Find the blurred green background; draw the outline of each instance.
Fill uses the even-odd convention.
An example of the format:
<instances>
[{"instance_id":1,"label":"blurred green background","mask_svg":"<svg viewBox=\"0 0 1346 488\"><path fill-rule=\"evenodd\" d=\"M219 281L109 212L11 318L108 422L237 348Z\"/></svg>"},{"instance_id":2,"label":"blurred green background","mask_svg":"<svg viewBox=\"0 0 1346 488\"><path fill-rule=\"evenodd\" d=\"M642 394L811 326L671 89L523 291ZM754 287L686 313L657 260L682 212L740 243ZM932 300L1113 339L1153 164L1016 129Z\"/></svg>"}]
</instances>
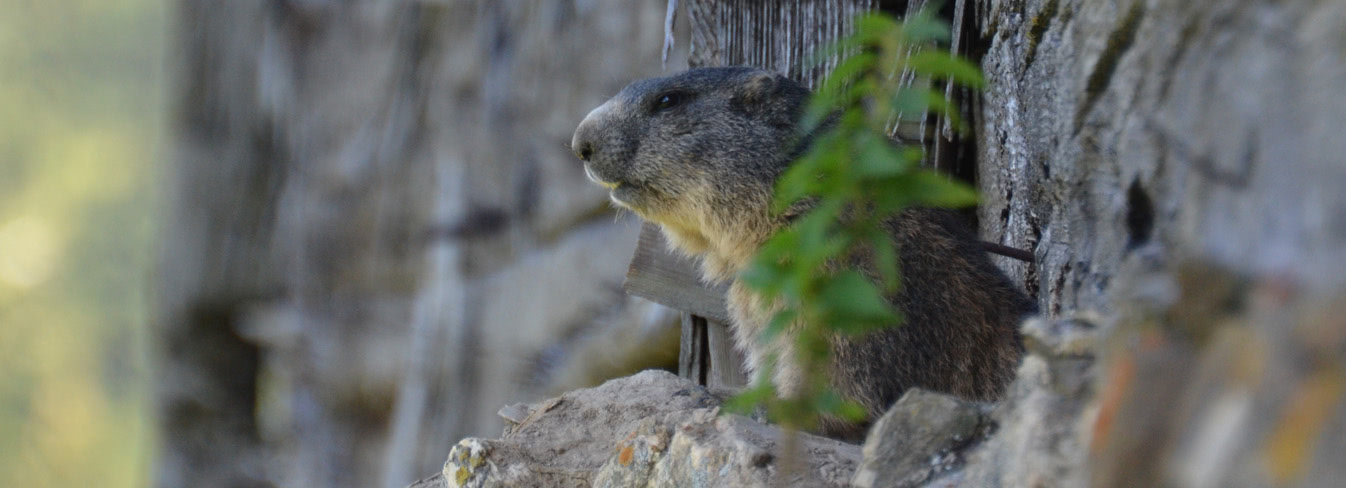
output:
<instances>
[{"instance_id":1,"label":"blurred green background","mask_svg":"<svg viewBox=\"0 0 1346 488\"><path fill-rule=\"evenodd\" d=\"M159 160L163 159L165 5L150 0L3 0L0 18L0 487L148 486L152 431L147 390L148 287L155 258L153 207L160 188Z\"/></svg>"}]
</instances>

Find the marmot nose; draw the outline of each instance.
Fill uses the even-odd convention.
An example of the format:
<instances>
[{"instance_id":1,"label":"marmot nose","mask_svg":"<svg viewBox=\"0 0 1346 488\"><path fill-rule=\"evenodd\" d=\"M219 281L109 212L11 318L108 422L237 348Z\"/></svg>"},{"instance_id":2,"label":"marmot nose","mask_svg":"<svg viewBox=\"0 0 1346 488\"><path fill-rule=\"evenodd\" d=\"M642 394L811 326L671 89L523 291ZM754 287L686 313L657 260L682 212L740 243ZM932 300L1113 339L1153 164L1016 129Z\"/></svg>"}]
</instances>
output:
<instances>
[{"instance_id":1,"label":"marmot nose","mask_svg":"<svg viewBox=\"0 0 1346 488\"><path fill-rule=\"evenodd\" d=\"M590 162L600 151L601 142L605 140L603 133L610 124L608 120L614 106L613 102L609 101L592 110L581 122L572 137L571 148L575 155L583 161Z\"/></svg>"},{"instance_id":2,"label":"marmot nose","mask_svg":"<svg viewBox=\"0 0 1346 488\"><path fill-rule=\"evenodd\" d=\"M588 162L594 153L593 144L587 141L582 141L578 146L574 147L575 154L583 161Z\"/></svg>"},{"instance_id":3,"label":"marmot nose","mask_svg":"<svg viewBox=\"0 0 1346 488\"><path fill-rule=\"evenodd\" d=\"M576 156L581 160L589 163L598 151L598 138L595 133L595 128L596 122L586 118L577 129L571 141L571 149Z\"/></svg>"}]
</instances>

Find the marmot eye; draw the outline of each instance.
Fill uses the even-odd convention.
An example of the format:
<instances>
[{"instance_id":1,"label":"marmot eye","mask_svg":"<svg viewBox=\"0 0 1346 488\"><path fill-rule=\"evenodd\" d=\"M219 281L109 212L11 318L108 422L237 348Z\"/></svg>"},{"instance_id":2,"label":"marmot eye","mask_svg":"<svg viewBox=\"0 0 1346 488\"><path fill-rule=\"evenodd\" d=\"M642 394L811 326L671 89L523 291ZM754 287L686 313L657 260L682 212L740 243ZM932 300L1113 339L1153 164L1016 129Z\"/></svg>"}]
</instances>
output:
<instances>
[{"instance_id":1,"label":"marmot eye","mask_svg":"<svg viewBox=\"0 0 1346 488\"><path fill-rule=\"evenodd\" d=\"M654 111L662 111L673 107L682 102L682 94L674 92L671 92L660 95L656 100L654 106Z\"/></svg>"}]
</instances>

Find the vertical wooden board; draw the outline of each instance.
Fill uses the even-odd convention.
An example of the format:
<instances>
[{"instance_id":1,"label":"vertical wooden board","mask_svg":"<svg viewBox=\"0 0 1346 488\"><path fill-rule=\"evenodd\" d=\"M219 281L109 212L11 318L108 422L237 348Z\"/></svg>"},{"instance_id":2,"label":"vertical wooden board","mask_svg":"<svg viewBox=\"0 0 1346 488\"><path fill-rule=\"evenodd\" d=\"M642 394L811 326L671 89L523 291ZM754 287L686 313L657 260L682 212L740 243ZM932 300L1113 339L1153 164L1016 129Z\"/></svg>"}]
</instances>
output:
<instances>
[{"instance_id":1,"label":"vertical wooden board","mask_svg":"<svg viewBox=\"0 0 1346 488\"><path fill-rule=\"evenodd\" d=\"M823 59L817 64L811 63L821 50L852 30L853 21L858 14L878 7L875 0L793 1L782 0L688 0L687 9L692 35L689 65L693 67L747 65L778 71L813 88L835 64L836 58Z\"/></svg>"},{"instance_id":2,"label":"vertical wooden board","mask_svg":"<svg viewBox=\"0 0 1346 488\"><path fill-rule=\"evenodd\" d=\"M681 316L680 326L681 330L679 349L679 356L678 373L680 377L692 379L695 378L694 374L695 368L694 357L695 345L697 341L694 327L691 323L691 315L684 312Z\"/></svg>"},{"instance_id":3,"label":"vertical wooden board","mask_svg":"<svg viewBox=\"0 0 1346 488\"><path fill-rule=\"evenodd\" d=\"M727 323L712 321L707 321L706 327L707 347L710 370L708 376L707 386L712 389L721 390L735 390L745 386L748 382L747 376L743 369L744 362L742 354L735 348L732 333Z\"/></svg>"},{"instance_id":4,"label":"vertical wooden board","mask_svg":"<svg viewBox=\"0 0 1346 488\"><path fill-rule=\"evenodd\" d=\"M682 333L679 356L679 375L692 380L703 386L708 386L708 363L706 322L704 318L687 313L682 313Z\"/></svg>"}]
</instances>

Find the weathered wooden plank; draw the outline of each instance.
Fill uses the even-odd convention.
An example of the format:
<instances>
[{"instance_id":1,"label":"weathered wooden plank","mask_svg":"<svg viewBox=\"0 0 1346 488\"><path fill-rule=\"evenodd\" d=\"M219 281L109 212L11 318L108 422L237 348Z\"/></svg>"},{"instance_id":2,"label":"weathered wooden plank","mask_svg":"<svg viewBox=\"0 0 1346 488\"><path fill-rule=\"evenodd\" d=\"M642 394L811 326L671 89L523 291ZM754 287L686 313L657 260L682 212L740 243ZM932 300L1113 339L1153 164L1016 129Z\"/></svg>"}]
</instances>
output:
<instances>
[{"instance_id":1,"label":"weathered wooden plank","mask_svg":"<svg viewBox=\"0 0 1346 488\"><path fill-rule=\"evenodd\" d=\"M728 325L688 313L682 313L682 337L679 355L679 375L715 390L737 390L747 384L747 376L742 369L743 357L733 346L733 342Z\"/></svg>"},{"instance_id":2,"label":"weathered wooden plank","mask_svg":"<svg viewBox=\"0 0 1346 488\"><path fill-rule=\"evenodd\" d=\"M821 50L852 30L857 14L876 8L876 0L789 1L737 0L688 0L686 4L692 36L692 46L689 64L694 67L707 66L747 65L777 71L812 87L835 66L839 58L832 57L815 64L811 63Z\"/></svg>"},{"instance_id":3,"label":"weathered wooden plank","mask_svg":"<svg viewBox=\"0 0 1346 488\"><path fill-rule=\"evenodd\" d=\"M706 335L707 353L709 360L709 371L706 386L714 390L724 390L741 388L747 384L748 378L743 369L743 356L733 345L732 333L726 323L706 320Z\"/></svg>"},{"instance_id":4,"label":"weathered wooden plank","mask_svg":"<svg viewBox=\"0 0 1346 488\"><path fill-rule=\"evenodd\" d=\"M683 312L681 316L681 332L679 356L679 376L690 379L704 386L707 384L707 356L704 352L704 346L706 342L706 335L703 318Z\"/></svg>"},{"instance_id":5,"label":"weathered wooden plank","mask_svg":"<svg viewBox=\"0 0 1346 488\"><path fill-rule=\"evenodd\" d=\"M730 323L725 298L727 283L708 286L701 281L700 273L694 262L673 252L667 245L662 234L654 224L646 223L642 229L635 255L632 260L623 286L627 293L645 298L660 304L722 323Z\"/></svg>"}]
</instances>

